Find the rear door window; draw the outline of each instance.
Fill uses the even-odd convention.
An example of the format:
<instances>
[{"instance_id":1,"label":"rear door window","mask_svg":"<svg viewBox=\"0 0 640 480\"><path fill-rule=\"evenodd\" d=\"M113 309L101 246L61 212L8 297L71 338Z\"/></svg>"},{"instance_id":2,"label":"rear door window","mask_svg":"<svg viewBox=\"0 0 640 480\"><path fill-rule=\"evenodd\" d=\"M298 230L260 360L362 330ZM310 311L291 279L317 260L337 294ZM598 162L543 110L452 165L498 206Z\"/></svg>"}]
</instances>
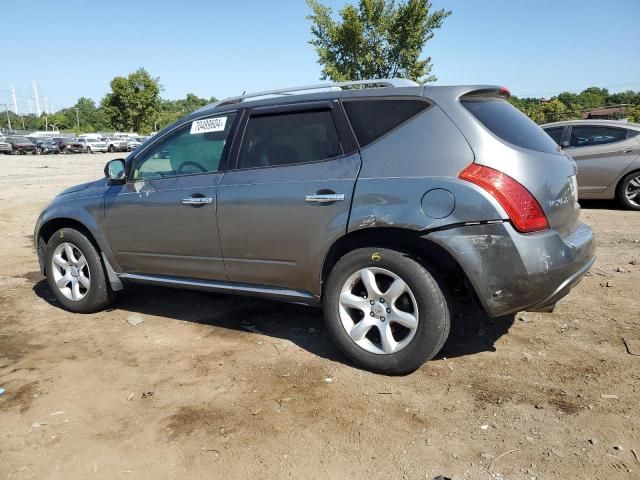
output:
<instances>
[{"instance_id":1,"label":"rear door window","mask_svg":"<svg viewBox=\"0 0 640 480\"><path fill-rule=\"evenodd\" d=\"M428 102L422 100L400 99L380 99L370 100L355 100L345 101L343 104L355 135L360 147L364 147L412 118L430 106Z\"/></svg>"},{"instance_id":2,"label":"rear door window","mask_svg":"<svg viewBox=\"0 0 640 480\"><path fill-rule=\"evenodd\" d=\"M476 98L470 97L461 100L462 105L474 115L488 130L501 139L511 144L522 148L549 153L559 153L559 148L555 141L527 116L504 99L496 98Z\"/></svg>"},{"instance_id":3,"label":"rear door window","mask_svg":"<svg viewBox=\"0 0 640 480\"><path fill-rule=\"evenodd\" d=\"M603 145L618 142L627 139L627 130L620 128L592 125L584 125L582 126L573 126L571 131L570 142L570 147L579 147Z\"/></svg>"},{"instance_id":4,"label":"rear door window","mask_svg":"<svg viewBox=\"0 0 640 480\"><path fill-rule=\"evenodd\" d=\"M339 157L343 152L333 119L331 111L327 109L323 110L260 115L250 117L245 133L238 164L238 168L252 168L305 163Z\"/></svg>"},{"instance_id":5,"label":"rear door window","mask_svg":"<svg viewBox=\"0 0 640 480\"><path fill-rule=\"evenodd\" d=\"M548 128L544 130L556 143L556 144L561 145L563 135L564 131L564 127L555 127L553 128Z\"/></svg>"}]
</instances>

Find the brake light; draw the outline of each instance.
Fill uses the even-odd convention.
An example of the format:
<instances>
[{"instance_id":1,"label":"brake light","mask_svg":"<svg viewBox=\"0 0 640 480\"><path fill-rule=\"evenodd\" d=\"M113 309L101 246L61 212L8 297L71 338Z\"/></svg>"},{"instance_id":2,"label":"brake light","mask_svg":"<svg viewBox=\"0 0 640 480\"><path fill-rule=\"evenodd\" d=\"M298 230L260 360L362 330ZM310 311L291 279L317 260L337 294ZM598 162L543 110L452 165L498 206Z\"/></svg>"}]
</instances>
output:
<instances>
[{"instance_id":1,"label":"brake light","mask_svg":"<svg viewBox=\"0 0 640 480\"><path fill-rule=\"evenodd\" d=\"M511 94L508 88L504 87L500 87L499 90L498 94L503 97L508 98L512 95Z\"/></svg>"},{"instance_id":2,"label":"brake light","mask_svg":"<svg viewBox=\"0 0 640 480\"><path fill-rule=\"evenodd\" d=\"M545 215L540 205L530 192L522 185L514 179L504 173L489 167L472 163L459 174L459 178L478 185L490 193L502 206L518 231L526 233L548 229L549 225Z\"/></svg>"}]
</instances>

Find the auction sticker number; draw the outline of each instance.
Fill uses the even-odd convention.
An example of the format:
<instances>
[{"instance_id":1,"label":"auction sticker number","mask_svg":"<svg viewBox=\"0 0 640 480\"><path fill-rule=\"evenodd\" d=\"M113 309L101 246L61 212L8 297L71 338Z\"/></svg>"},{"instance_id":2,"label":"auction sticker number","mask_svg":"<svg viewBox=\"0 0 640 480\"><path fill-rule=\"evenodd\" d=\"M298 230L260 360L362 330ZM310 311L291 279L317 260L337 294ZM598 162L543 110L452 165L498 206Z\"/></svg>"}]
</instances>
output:
<instances>
[{"instance_id":1,"label":"auction sticker number","mask_svg":"<svg viewBox=\"0 0 640 480\"><path fill-rule=\"evenodd\" d=\"M204 133L224 131L226 124L227 117L216 117L207 119L194 121L191 126L190 134L200 134Z\"/></svg>"}]
</instances>

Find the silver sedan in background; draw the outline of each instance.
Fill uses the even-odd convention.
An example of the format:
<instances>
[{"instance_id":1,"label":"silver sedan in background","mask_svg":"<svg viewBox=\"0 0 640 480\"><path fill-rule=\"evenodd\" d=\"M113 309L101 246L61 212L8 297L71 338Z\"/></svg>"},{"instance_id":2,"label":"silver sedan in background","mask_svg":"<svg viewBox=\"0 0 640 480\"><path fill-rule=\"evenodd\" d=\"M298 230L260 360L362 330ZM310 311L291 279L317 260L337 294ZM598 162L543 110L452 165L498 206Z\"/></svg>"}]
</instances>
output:
<instances>
[{"instance_id":1,"label":"silver sedan in background","mask_svg":"<svg viewBox=\"0 0 640 480\"><path fill-rule=\"evenodd\" d=\"M578 179L579 199L617 199L627 208L640 211L640 124L628 123L611 120L572 120L541 125L545 132L549 135L576 161L578 168Z\"/></svg>"}]
</instances>

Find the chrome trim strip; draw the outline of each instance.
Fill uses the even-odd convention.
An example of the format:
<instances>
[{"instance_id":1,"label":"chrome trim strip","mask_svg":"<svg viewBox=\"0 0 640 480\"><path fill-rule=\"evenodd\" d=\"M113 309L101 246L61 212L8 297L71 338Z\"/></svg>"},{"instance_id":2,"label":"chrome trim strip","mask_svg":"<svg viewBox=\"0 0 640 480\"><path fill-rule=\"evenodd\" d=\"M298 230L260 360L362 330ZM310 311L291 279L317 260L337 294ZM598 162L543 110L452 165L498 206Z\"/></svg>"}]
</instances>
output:
<instances>
[{"instance_id":1,"label":"chrome trim strip","mask_svg":"<svg viewBox=\"0 0 640 480\"><path fill-rule=\"evenodd\" d=\"M200 205L211 204L214 198L210 197L190 197L182 199L182 204L191 205Z\"/></svg>"},{"instance_id":2,"label":"chrome trim strip","mask_svg":"<svg viewBox=\"0 0 640 480\"><path fill-rule=\"evenodd\" d=\"M305 202L326 203L330 203L338 201L342 201L346 198L344 194L311 194L305 196Z\"/></svg>"}]
</instances>

